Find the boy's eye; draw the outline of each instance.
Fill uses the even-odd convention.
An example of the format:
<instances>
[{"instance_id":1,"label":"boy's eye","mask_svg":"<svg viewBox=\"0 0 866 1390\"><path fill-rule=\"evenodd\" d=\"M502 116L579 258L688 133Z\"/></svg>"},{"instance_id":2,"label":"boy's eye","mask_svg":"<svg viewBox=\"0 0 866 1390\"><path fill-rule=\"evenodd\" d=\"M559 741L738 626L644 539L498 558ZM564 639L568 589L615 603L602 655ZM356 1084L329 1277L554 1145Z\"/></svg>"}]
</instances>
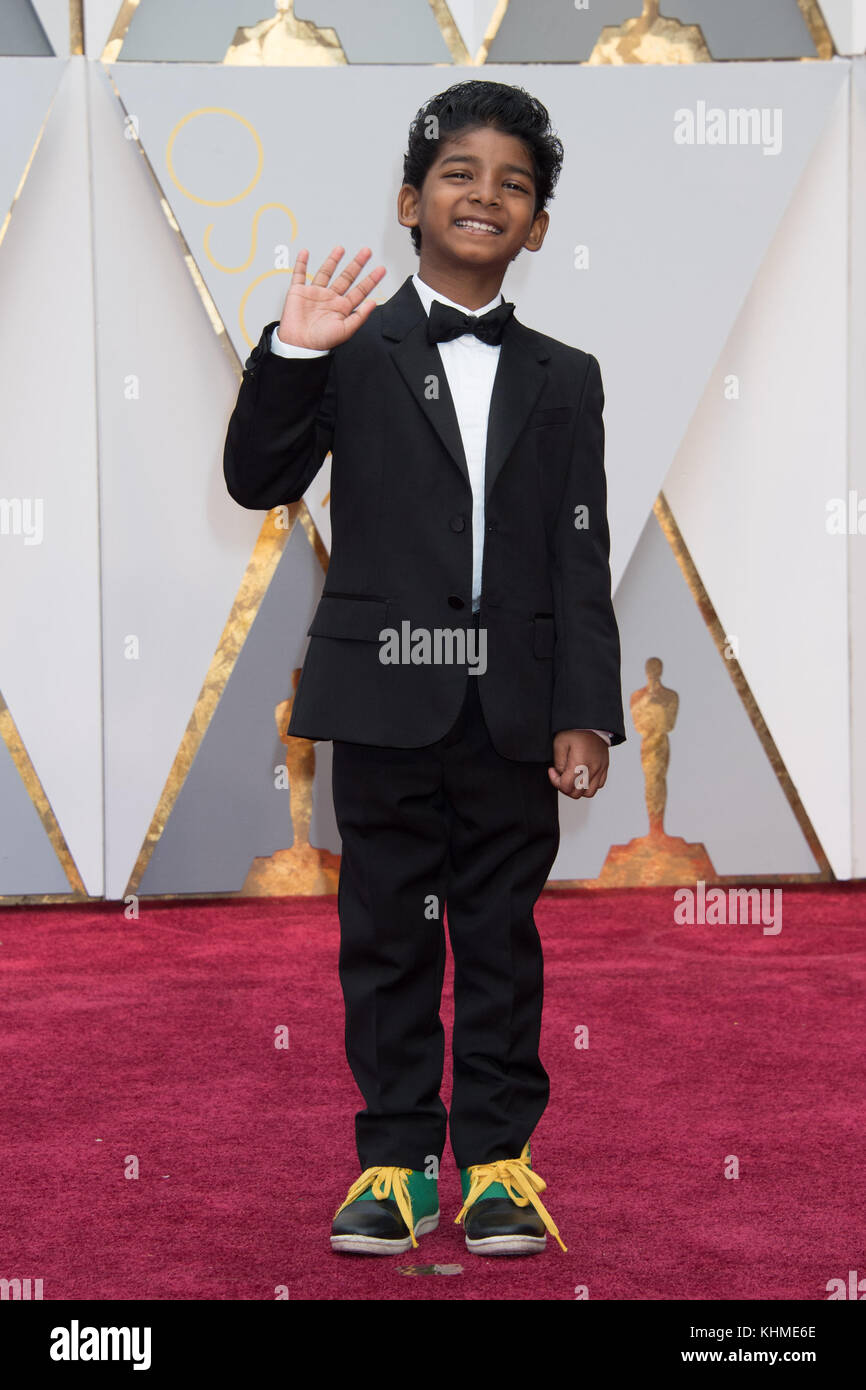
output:
<instances>
[{"instance_id":1,"label":"boy's eye","mask_svg":"<svg viewBox=\"0 0 866 1390\"><path fill-rule=\"evenodd\" d=\"M471 175L465 171L453 171L445 175L446 178L465 177L471 178ZM517 189L518 191L525 192L526 190L523 186L513 181L507 181L506 186Z\"/></svg>"}]
</instances>

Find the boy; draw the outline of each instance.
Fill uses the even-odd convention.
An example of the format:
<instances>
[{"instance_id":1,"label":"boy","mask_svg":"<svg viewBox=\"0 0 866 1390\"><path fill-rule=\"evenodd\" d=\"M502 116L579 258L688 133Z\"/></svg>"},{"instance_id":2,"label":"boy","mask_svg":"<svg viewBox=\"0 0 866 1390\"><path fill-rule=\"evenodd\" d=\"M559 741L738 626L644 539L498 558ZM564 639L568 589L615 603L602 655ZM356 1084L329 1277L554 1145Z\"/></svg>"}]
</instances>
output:
<instances>
[{"instance_id":1,"label":"boy","mask_svg":"<svg viewBox=\"0 0 866 1390\"><path fill-rule=\"evenodd\" d=\"M382 265L353 284L371 253L367 247L330 283L345 248L337 246L308 285L306 250L299 250L281 319L267 325L247 364L225 442L224 473L229 494L244 507L266 509L301 498L330 449L332 553L287 733L333 741L333 798L342 845L338 901L347 1058L366 1104L354 1123L361 1173L332 1222L332 1249L369 1254L403 1253L439 1223L438 1172L448 1125L461 1180L466 1247L478 1254L527 1254L545 1249L548 1229L566 1249L538 1195L546 1186L531 1165L530 1136L547 1104L550 1082L538 1056L544 963L532 912L560 845L557 794L592 797L606 782L609 743L623 742L619 637L611 603L600 367L594 357L523 326L499 294L505 271L522 249L540 250L563 154L544 107L518 87L470 80L432 98L411 125L397 212L420 257L419 270L381 307L368 296L386 272ZM445 954L441 909L445 901L455 967L452 1106L449 1118L440 1099L445 1039L439 1013Z\"/></svg>"}]
</instances>

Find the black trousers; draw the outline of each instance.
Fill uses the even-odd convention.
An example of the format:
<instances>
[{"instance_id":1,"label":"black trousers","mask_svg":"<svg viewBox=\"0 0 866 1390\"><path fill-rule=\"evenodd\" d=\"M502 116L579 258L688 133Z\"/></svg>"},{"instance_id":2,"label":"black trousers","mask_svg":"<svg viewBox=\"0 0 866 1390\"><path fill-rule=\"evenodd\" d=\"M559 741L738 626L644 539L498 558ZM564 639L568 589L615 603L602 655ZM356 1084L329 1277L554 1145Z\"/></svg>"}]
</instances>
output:
<instances>
[{"instance_id":1,"label":"black trousers","mask_svg":"<svg viewBox=\"0 0 866 1390\"><path fill-rule=\"evenodd\" d=\"M443 905L454 959L453 1085L450 1118L451 1147L458 1167L518 1156L547 1105L550 1081L538 1055L543 995L543 955L532 912L559 847L558 793L548 779L547 762L519 762L500 757L489 740L478 692L479 677L468 675L465 703L450 733L427 747L404 749L334 741L332 788L342 850L338 895L340 927L339 973L345 1004L345 1054L366 1105L354 1122L360 1168L393 1164L423 1171L430 1157L442 1158L449 1117L439 1095L444 1065L444 1031L439 1014L445 959Z\"/></svg>"}]
</instances>

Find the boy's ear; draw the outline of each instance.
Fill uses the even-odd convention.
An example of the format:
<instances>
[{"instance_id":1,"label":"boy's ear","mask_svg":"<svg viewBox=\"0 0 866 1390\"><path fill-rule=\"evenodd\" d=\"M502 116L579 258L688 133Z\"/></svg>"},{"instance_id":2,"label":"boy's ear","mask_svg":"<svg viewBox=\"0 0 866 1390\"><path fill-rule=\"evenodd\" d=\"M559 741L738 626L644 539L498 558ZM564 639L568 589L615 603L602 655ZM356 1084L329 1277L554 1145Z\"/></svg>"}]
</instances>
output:
<instances>
[{"instance_id":1,"label":"boy's ear","mask_svg":"<svg viewBox=\"0 0 866 1390\"><path fill-rule=\"evenodd\" d=\"M397 204L398 220L401 225L408 227L418 226L417 210L419 195L418 190L410 184L403 184L398 193Z\"/></svg>"},{"instance_id":2,"label":"boy's ear","mask_svg":"<svg viewBox=\"0 0 866 1390\"><path fill-rule=\"evenodd\" d=\"M536 251L540 249L546 235L549 224L549 213L545 210L541 210L535 218L524 246L529 251Z\"/></svg>"}]
</instances>

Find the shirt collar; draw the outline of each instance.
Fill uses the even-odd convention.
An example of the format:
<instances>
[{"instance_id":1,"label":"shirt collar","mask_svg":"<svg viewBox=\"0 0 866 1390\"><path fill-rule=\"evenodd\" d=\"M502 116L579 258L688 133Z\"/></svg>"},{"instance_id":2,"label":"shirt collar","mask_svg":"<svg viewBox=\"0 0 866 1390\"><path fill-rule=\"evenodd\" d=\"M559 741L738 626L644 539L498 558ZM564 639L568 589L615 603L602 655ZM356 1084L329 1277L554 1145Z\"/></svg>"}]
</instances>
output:
<instances>
[{"instance_id":1,"label":"shirt collar","mask_svg":"<svg viewBox=\"0 0 866 1390\"><path fill-rule=\"evenodd\" d=\"M428 317L433 299L437 299L446 304L458 309L465 314L479 317L488 311L496 307L504 298L500 292L495 299L478 309L470 309L447 298L430 287L415 273L412 277L413 283L421 299Z\"/></svg>"}]
</instances>

